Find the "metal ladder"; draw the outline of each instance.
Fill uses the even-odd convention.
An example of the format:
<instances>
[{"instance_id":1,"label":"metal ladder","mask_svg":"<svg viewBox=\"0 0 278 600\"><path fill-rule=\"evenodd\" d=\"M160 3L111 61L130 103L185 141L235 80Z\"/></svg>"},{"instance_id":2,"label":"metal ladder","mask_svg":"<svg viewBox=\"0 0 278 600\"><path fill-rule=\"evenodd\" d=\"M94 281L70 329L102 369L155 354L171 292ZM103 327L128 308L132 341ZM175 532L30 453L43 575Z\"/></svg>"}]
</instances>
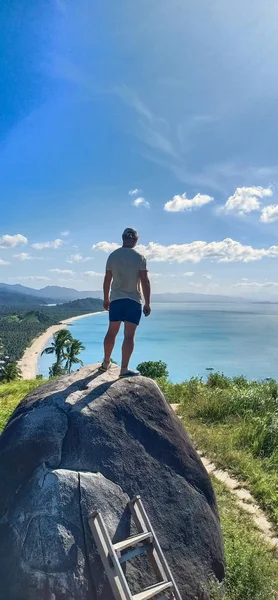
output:
<instances>
[{"instance_id":1,"label":"metal ladder","mask_svg":"<svg viewBox=\"0 0 278 600\"><path fill-rule=\"evenodd\" d=\"M144 507L140 496L136 496L129 504L130 511L139 533L113 545L101 513L97 510L89 516L89 523L96 545L104 566L115 600L147 600L156 597L161 600L182 600L181 596L162 550L160 546ZM143 553L147 553L149 559L159 580L159 582L134 595L131 592L121 565L127 561ZM166 595L162 594L166 591Z\"/></svg>"}]
</instances>

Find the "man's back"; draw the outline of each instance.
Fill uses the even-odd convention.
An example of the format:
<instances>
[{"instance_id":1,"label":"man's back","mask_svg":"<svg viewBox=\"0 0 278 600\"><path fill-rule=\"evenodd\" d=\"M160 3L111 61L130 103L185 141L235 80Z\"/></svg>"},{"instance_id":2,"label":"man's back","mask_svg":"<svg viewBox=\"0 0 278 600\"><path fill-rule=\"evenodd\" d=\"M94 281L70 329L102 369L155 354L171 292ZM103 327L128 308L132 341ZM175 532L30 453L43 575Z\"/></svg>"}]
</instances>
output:
<instances>
[{"instance_id":1,"label":"man's back","mask_svg":"<svg viewBox=\"0 0 278 600\"><path fill-rule=\"evenodd\" d=\"M146 271L146 258L138 252L132 248L124 247L124 246L114 251L108 258L106 268L106 269L112 272L113 279L111 289L111 302L119 299L128 298L140 303L142 302L140 279L140 271Z\"/></svg>"}]
</instances>

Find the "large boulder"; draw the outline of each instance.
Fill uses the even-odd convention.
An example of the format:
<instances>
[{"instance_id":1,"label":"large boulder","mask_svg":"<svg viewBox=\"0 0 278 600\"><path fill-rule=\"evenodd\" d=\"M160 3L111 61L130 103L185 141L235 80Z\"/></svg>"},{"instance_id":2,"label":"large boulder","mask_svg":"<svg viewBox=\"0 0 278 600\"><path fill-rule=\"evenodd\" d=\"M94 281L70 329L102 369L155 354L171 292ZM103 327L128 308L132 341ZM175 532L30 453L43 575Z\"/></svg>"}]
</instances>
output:
<instances>
[{"instance_id":1,"label":"large boulder","mask_svg":"<svg viewBox=\"0 0 278 600\"><path fill-rule=\"evenodd\" d=\"M224 558L222 538L214 492L209 478L183 426L154 382L142 376L119 380L117 367L113 366L109 372L101 375L94 365L41 386L26 397L15 410L0 439L0 597L7 600L114 600L88 525L88 515L96 508L100 509L113 540L119 542L134 530L126 503L136 495L140 494L184 600L207 597L205 590L213 573L220 581L224 575ZM148 583L154 582L147 564L138 558L128 564L127 575L133 594L139 591Z\"/></svg>"}]
</instances>

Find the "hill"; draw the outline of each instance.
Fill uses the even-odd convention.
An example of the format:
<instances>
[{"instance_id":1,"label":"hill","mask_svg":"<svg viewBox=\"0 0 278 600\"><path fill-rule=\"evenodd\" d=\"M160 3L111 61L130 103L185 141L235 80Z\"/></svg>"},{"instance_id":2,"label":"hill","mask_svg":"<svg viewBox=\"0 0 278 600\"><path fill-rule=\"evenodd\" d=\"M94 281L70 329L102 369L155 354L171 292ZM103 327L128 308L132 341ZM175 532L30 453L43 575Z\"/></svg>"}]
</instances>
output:
<instances>
[{"instance_id":1,"label":"hill","mask_svg":"<svg viewBox=\"0 0 278 600\"><path fill-rule=\"evenodd\" d=\"M34 296L41 301L48 302L67 302L79 299L85 299L89 297L97 298L102 297L102 291L79 291L72 288L63 287L57 286L47 286L43 288L38 290L17 284L12 285L4 283L0 283L0 291L4 290L8 291L12 294L23 294L26 296Z\"/></svg>"},{"instance_id":2,"label":"hill","mask_svg":"<svg viewBox=\"0 0 278 600\"><path fill-rule=\"evenodd\" d=\"M0 308L0 340L4 347L4 352L10 357L12 361L16 361L21 358L26 348L31 342L36 337L42 333L52 325L56 325L62 321L80 315L92 312L98 312L103 310L103 304L101 299L87 298L53 306L42 306L40 300L40 305L35 306L26 310L19 306L10 308L6 307Z\"/></svg>"},{"instance_id":3,"label":"hill","mask_svg":"<svg viewBox=\"0 0 278 600\"><path fill-rule=\"evenodd\" d=\"M0 283L0 291L4 290L8 291L12 294L23 294L26 296L35 296L37 300L40 299L40 304L42 301L47 303L54 302L56 303L73 301L79 299L85 299L89 297L94 298L102 298L104 293L100 290L92 291L79 291L73 288L62 287L58 286L47 286L38 290L26 287L19 284L12 285ZM168 293L152 294L152 302L166 303L189 302L247 302L248 300L242 298L230 296L195 293L184 292L180 293L174 293L166 292Z\"/></svg>"},{"instance_id":4,"label":"hill","mask_svg":"<svg viewBox=\"0 0 278 600\"><path fill-rule=\"evenodd\" d=\"M41 298L34 295L27 295L23 293L20 293L16 291L11 291L7 289L0 289L0 307L9 307L13 306L20 307L27 307L39 305L43 305L47 304L46 299Z\"/></svg>"}]
</instances>

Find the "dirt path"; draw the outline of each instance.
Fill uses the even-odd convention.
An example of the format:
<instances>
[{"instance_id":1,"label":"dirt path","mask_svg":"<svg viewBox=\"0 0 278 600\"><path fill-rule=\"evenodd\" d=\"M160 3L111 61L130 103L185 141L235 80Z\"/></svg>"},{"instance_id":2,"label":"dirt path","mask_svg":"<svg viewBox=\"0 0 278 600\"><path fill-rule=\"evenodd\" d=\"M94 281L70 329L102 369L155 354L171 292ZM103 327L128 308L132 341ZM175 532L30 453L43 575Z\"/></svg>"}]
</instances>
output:
<instances>
[{"instance_id":1,"label":"dirt path","mask_svg":"<svg viewBox=\"0 0 278 600\"><path fill-rule=\"evenodd\" d=\"M269 543L278 553L278 538L273 528L272 524L260 508L251 494L245 486L245 483L237 479L229 474L228 471L218 469L216 465L204 456L202 452L198 451L198 453L208 473L214 475L219 481L223 483L236 498L238 506L251 516L255 524L267 543ZM173 410L177 412L179 404L171 404Z\"/></svg>"}]
</instances>

